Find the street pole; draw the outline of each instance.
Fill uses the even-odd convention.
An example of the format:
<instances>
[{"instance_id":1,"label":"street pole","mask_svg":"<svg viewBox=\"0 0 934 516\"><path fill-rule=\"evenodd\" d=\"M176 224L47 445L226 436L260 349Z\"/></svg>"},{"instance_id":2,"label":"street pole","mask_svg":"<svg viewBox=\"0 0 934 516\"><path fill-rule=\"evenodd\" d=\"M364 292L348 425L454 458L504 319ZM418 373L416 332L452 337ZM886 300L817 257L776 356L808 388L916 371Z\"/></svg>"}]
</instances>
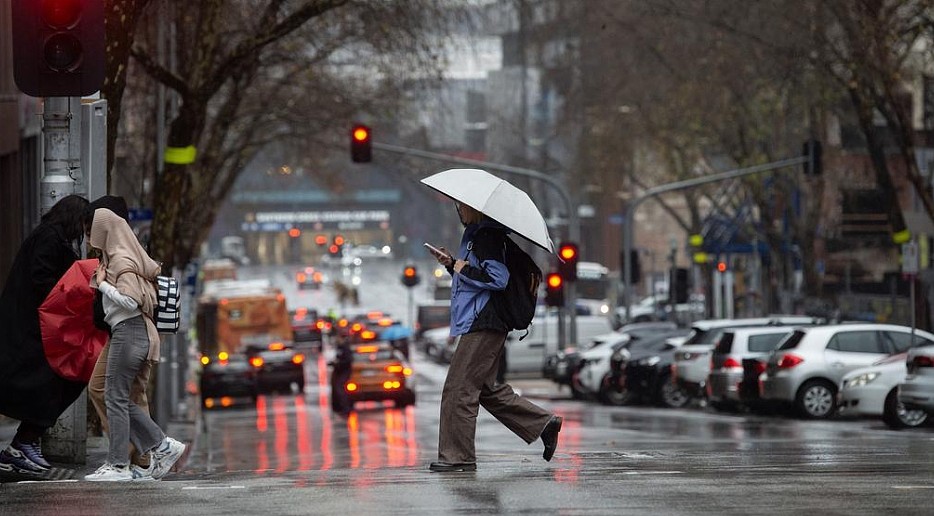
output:
<instances>
[{"instance_id":1,"label":"street pole","mask_svg":"<svg viewBox=\"0 0 934 516\"><path fill-rule=\"evenodd\" d=\"M535 179L544 182L555 190L564 202L568 216L568 236L571 241L579 242L580 236L580 229L578 213L567 190L560 183L550 176L536 170L471 159L454 157L449 155L376 142L371 142L372 147L384 151L403 155L412 156L497 171ZM574 282L567 282L565 287L567 295L567 303L570 307L569 312L569 324L570 342L577 345L576 308L576 290Z\"/></svg>"},{"instance_id":2,"label":"street pole","mask_svg":"<svg viewBox=\"0 0 934 516\"><path fill-rule=\"evenodd\" d=\"M704 185L751 175L759 173L802 164L809 162L809 157L804 156L733 170L698 178L663 184L650 188L627 204L626 214L623 223L623 256L629 258L633 244L633 229L632 222L636 208L645 201L661 194L688 189ZM624 290L623 294L626 318L626 322L630 320L631 310L631 287L632 283L631 268L627 266L623 270L624 282Z\"/></svg>"}]
</instances>

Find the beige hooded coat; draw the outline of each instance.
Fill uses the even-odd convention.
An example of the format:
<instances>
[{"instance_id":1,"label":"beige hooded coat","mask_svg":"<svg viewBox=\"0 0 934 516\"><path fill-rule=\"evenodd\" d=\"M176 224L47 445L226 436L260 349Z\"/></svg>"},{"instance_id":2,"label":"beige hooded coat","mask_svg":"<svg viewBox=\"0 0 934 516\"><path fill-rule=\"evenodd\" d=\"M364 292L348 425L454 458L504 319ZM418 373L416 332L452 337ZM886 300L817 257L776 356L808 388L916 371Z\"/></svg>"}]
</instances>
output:
<instances>
[{"instance_id":1,"label":"beige hooded coat","mask_svg":"<svg viewBox=\"0 0 934 516\"><path fill-rule=\"evenodd\" d=\"M98 288L98 274L105 273L105 281L115 286L119 292L135 300L144 317L150 342L148 360L158 360L160 355L160 337L153 321L154 311L157 301L155 278L161 270L161 265L150 258L125 220L108 209L100 208L95 210L89 240L90 245L102 251L101 262L95 275L90 282L91 288Z\"/></svg>"}]
</instances>

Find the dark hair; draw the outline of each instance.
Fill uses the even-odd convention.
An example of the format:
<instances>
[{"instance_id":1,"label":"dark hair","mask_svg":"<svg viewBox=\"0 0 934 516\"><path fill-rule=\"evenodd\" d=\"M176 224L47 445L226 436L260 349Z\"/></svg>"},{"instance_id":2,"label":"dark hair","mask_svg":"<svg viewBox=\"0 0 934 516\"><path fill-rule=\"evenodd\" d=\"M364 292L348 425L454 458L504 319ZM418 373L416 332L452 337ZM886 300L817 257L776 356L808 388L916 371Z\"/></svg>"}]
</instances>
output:
<instances>
[{"instance_id":1,"label":"dark hair","mask_svg":"<svg viewBox=\"0 0 934 516\"><path fill-rule=\"evenodd\" d=\"M92 225L94 214L97 208L106 208L113 212L125 220L129 221L129 210L125 199L119 196L105 195L92 202L85 208L83 216L83 226L87 229Z\"/></svg>"},{"instance_id":2,"label":"dark hair","mask_svg":"<svg viewBox=\"0 0 934 516\"><path fill-rule=\"evenodd\" d=\"M41 223L57 226L61 229L66 239L70 241L75 240L80 240L84 234L84 211L89 204L88 200L78 195L68 195L60 200L50 208L50 210L41 217Z\"/></svg>"}]
</instances>

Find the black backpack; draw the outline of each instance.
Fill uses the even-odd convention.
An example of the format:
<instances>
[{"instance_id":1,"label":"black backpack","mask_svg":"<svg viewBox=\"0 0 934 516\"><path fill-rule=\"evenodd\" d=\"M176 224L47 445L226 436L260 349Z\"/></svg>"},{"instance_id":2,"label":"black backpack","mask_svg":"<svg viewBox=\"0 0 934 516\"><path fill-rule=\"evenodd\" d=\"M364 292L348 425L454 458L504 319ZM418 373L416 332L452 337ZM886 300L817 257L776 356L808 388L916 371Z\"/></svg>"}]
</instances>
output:
<instances>
[{"instance_id":1,"label":"black backpack","mask_svg":"<svg viewBox=\"0 0 934 516\"><path fill-rule=\"evenodd\" d=\"M491 296L491 301L496 313L510 330L519 330L526 329L531 325L536 309L539 286L543 277L541 269L537 266L533 259L508 236L503 233L504 247L504 261L509 273L509 278L506 288L501 291L494 291Z\"/></svg>"}]
</instances>

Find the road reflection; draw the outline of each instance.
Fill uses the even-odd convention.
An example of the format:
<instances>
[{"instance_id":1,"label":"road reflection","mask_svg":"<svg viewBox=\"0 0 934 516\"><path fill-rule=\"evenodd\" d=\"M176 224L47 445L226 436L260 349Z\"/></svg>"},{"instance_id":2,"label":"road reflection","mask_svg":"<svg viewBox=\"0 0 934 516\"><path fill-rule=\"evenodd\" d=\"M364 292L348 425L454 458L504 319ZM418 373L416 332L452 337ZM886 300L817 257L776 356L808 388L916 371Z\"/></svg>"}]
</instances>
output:
<instances>
[{"instance_id":1,"label":"road reflection","mask_svg":"<svg viewBox=\"0 0 934 516\"><path fill-rule=\"evenodd\" d=\"M221 456L218 461L228 472L244 467L258 474L283 473L290 471L322 471L336 468L375 469L386 467L409 467L419 465L419 451L414 407L396 408L390 403L361 403L345 418L331 412L326 362L319 356L317 380L308 395L260 395L255 403L255 415L246 410L210 411L208 415L211 433L219 439Z\"/></svg>"}]
</instances>

